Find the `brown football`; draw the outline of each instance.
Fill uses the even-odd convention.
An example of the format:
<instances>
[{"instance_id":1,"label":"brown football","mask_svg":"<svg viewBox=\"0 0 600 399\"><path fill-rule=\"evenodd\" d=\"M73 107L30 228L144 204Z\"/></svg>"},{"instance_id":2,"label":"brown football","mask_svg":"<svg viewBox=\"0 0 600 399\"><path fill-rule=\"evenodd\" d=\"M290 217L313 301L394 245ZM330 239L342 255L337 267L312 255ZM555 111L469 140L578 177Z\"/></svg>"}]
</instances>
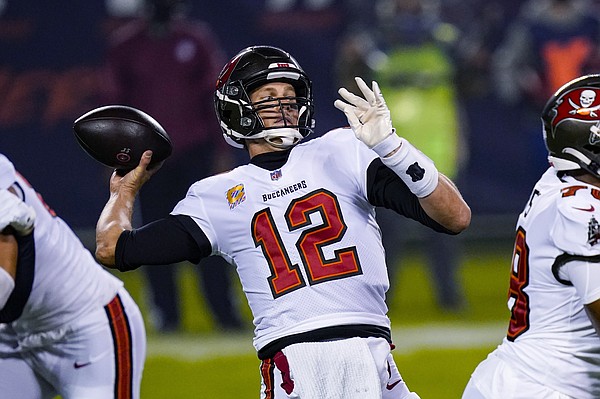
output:
<instances>
[{"instance_id":1,"label":"brown football","mask_svg":"<svg viewBox=\"0 0 600 399\"><path fill-rule=\"evenodd\" d=\"M153 150L151 165L163 161L171 155L172 149L172 143L166 131L154 118L142 111L132 107L121 105L108 105L91 110L75 120L73 127L76 139L82 148L94 159L109 167L122 170L130 170L135 168L138 164L142 155L145 150Z\"/></svg>"}]
</instances>

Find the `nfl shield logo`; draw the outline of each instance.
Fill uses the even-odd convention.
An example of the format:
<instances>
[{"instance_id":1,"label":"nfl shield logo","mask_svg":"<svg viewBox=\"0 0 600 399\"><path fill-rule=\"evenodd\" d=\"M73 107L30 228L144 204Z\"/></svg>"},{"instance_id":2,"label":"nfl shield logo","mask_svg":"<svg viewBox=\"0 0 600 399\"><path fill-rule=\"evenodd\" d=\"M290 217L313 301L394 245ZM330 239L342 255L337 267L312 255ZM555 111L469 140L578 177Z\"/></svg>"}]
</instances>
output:
<instances>
[{"instance_id":1,"label":"nfl shield logo","mask_svg":"<svg viewBox=\"0 0 600 399\"><path fill-rule=\"evenodd\" d=\"M281 178L282 177L282 173L280 169L278 169L270 173L270 176L272 181L275 181Z\"/></svg>"}]
</instances>

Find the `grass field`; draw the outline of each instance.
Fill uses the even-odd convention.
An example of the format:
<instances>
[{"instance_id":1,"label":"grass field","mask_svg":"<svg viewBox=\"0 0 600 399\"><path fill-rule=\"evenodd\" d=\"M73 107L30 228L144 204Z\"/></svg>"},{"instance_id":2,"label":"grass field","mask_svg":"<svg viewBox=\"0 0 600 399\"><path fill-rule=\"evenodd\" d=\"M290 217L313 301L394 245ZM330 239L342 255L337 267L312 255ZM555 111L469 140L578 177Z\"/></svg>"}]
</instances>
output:
<instances>
[{"instance_id":1,"label":"grass field","mask_svg":"<svg viewBox=\"0 0 600 399\"><path fill-rule=\"evenodd\" d=\"M394 293L389 312L393 327L393 335L396 347L394 355L403 376L411 388L424 399L446 399L459 398L472 370L502 339L507 321L506 294L511 247L505 245L498 245L491 248L468 248L461 269L461 275L469 306L459 314L449 314L438 310L433 299L432 290L423 261L418 253L411 254L404 262L397 279L393 284ZM158 335L148 326L148 354L142 387L142 399L177 399L197 398L218 399L257 399L259 387L258 361L251 343L251 332L233 335L215 331L202 299L197 290L191 268L183 266L180 276L184 297L184 332L172 335ZM147 313L144 282L139 272L119 274L144 312ZM244 311L250 324L250 314L244 303ZM240 290L240 304L244 301Z\"/></svg>"}]
</instances>

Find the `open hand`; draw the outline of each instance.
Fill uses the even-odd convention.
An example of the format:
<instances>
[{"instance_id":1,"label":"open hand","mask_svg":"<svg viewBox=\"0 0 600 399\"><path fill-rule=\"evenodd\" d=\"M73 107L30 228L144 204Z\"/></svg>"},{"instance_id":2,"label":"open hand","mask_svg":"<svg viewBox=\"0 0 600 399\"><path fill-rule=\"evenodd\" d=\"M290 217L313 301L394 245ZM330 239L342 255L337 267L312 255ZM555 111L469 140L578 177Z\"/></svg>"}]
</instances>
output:
<instances>
[{"instance_id":1,"label":"open hand","mask_svg":"<svg viewBox=\"0 0 600 399\"><path fill-rule=\"evenodd\" d=\"M334 102L334 106L342 111L346 116L350 125L356 136L360 140L370 148L374 147L390 135L394 133L390 113L377 82L372 81L372 88L369 88L362 78L356 76L355 80L364 97L360 97L350 92L346 88L341 88L337 91L346 102L338 99Z\"/></svg>"}]
</instances>

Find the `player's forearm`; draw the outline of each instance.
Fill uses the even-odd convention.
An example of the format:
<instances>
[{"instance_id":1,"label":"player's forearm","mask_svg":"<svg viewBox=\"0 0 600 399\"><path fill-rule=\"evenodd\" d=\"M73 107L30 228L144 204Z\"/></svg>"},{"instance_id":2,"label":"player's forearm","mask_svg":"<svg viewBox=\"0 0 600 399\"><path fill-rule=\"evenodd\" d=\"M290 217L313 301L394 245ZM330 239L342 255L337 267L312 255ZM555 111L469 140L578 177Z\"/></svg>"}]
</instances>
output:
<instances>
[{"instance_id":1,"label":"player's forearm","mask_svg":"<svg viewBox=\"0 0 600 399\"><path fill-rule=\"evenodd\" d=\"M96 228L96 257L99 262L108 267L115 266L115 255L116 245L119 237L123 231L132 229L131 218L132 218L135 195L124 193L119 194L112 194L109 200L105 206L99 218Z\"/></svg>"},{"instance_id":2,"label":"player's forearm","mask_svg":"<svg viewBox=\"0 0 600 399\"><path fill-rule=\"evenodd\" d=\"M440 173L438 179L438 184L435 190L431 194L426 197L419 199L420 204L428 215L443 226L452 231L458 233L464 230L469 226L471 219L471 210L460 194L457 188L447 177Z\"/></svg>"}]
</instances>

